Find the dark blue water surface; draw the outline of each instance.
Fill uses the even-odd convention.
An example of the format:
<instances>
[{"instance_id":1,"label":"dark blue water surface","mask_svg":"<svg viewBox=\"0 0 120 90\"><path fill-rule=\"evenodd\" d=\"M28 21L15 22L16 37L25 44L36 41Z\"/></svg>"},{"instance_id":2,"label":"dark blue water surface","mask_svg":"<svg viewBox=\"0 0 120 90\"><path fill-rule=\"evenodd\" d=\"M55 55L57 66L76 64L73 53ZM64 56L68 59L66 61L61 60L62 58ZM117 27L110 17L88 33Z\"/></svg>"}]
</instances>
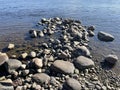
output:
<instances>
[{"instance_id":1,"label":"dark blue water surface","mask_svg":"<svg viewBox=\"0 0 120 90\"><path fill-rule=\"evenodd\" d=\"M84 25L94 25L96 26L96 30L95 32L97 35L97 32L102 30L103 31L108 32L115 36L115 40L113 42L109 43L102 42L97 39L97 36L91 39L91 44L96 47L97 47L97 53L105 55L111 53L116 53L119 57L120 51L120 0L0 0L0 36L3 38L2 36L9 35L9 36L13 33L24 33L28 31L30 29L43 17L49 18L50 17L56 17L56 16L64 18L72 18L81 20ZM16 35L19 36L19 35L20 34Z\"/></svg>"}]
</instances>

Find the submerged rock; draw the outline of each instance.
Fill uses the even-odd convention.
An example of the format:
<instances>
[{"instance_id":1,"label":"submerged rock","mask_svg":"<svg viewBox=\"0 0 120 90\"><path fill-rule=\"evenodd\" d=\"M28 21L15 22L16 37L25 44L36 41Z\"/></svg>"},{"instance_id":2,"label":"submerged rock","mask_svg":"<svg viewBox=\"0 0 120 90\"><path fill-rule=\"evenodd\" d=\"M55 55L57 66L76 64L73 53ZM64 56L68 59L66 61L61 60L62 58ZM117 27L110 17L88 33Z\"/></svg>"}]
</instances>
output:
<instances>
[{"instance_id":1,"label":"submerged rock","mask_svg":"<svg viewBox=\"0 0 120 90\"><path fill-rule=\"evenodd\" d=\"M102 41L113 41L114 40L114 36L108 33L101 31L99 32L98 33L98 39Z\"/></svg>"},{"instance_id":2,"label":"submerged rock","mask_svg":"<svg viewBox=\"0 0 120 90\"><path fill-rule=\"evenodd\" d=\"M75 66L79 69L82 70L80 69L85 69L90 68L94 66L94 61L93 63L92 59L90 59L84 56L81 56L77 57L77 58L74 62Z\"/></svg>"},{"instance_id":3,"label":"submerged rock","mask_svg":"<svg viewBox=\"0 0 120 90\"><path fill-rule=\"evenodd\" d=\"M60 60L56 60L51 67L52 70L59 73L68 74L74 73L74 70L75 68L73 64L67 61Z\"/></svg>"},{"instance_id":4,"label":"submerged rock","mask_svg":"<svg viewBox=\"0 0 120 90\"><path fill-rule=\"evenodd\" d=\"M105 61L106 61L112 64L116 64L117 60L118 62L118 57L115 55L110 55L112 54L109 55L105 57Z\"/></svg>"}]
</instances>

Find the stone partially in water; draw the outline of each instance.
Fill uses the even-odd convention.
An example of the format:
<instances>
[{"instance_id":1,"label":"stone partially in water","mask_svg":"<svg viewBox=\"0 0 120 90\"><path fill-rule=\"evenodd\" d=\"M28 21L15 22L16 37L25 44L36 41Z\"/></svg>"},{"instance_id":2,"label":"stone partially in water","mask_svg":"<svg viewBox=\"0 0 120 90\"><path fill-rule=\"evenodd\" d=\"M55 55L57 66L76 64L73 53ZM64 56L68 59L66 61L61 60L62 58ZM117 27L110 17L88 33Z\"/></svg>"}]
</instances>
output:
<instances>
[{"instance_id":1,"label":"stone partially in water","mask_svg":"<svg viewBox=\"0 0 120 90\"><path fill-rule=\"evenodd\" d=\"M4 64L5 62L9 60L9 58L6 53L0 53L0 65Z\"/></svg>"},{"instance_id":2,"label":"stone partially in water","mask_svg":"<svg viewBox=\"0 0 120 90\"><path fill-rule=\"evenodd\" d=\"M80 69L85 69L90 68L94 66L94 61L93 63L92 59L90 59L84 56L81 56L77 57L77 58L74 63L75 63L75 65L78 69L82 70Z\"/></svg>"},{"instance_id":3,"label":"stone partially in water","mask_svg":"<svg viewBox=\"0 0 120 90\"><path fill-rule=\"evenodd\" d=\"M98 33L98 39L102 41L113 41L114 40L114 36L108 33L101 31L99 32Z\"/></svg>"},{"instance_id":4,"label":"stone partially in water","mask_svg":"<svg viewBox=\"0 0 120 90\"><path fill-rule=\"evenodd\" d=\"M56 60L51 67L52 70L59 73L68 74L74 73L74 70L75 68L73 64L67 61L60 60Z\"/></svg>"},{"instance_id":5,"label":"stone partially in water","mask_svg":"<svg viewBox=\"0 0 120 90\"><path fill-rule=\"evenodd\" d=\"M118 57L115 55L111 55L111 54L107 56L106 55L105 61L106 61L112 64L116 64L117 60L118 62Z\"/></svg>"}]
</instances>

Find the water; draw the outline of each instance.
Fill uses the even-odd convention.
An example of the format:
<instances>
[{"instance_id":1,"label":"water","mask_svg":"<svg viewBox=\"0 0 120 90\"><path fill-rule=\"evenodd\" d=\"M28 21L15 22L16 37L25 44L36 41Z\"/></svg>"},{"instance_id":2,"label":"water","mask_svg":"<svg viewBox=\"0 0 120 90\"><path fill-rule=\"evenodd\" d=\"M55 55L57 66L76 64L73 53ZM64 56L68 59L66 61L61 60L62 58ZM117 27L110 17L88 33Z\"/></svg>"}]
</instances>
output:
<instances>
[{"instance_id":1,"label":"water","mask_svg":"<svg viewBox=\"0 0 120 90\"><path fill-rule=\"evenodd\" d=\"M112 42L108 43L99 41L95 35L95 37L91 39L91 46L96 48L93 48L93 50L97 52L95 55L103 55L103 56L108 54L113 53L117 54L119 57L120 59L120 37L119 39L120 33L120 0L75 0L30 0L0 0L0 43L12 41L13 42L17 41L20 39L24 40L24 34L28 32L29 28L30 29L43 17L49 18L50 17L56 17L56 16L64 18L72 18L81 20L84 25L94 25L96 26L96 30L95 32L97 35L97 32L102 30L103 31L108 32L115 36L115 40ZM7 38L7 37L11 37L13 39L12 40ZM6 37L5 39L3 38Z\"/></svg>"}]
</instances>

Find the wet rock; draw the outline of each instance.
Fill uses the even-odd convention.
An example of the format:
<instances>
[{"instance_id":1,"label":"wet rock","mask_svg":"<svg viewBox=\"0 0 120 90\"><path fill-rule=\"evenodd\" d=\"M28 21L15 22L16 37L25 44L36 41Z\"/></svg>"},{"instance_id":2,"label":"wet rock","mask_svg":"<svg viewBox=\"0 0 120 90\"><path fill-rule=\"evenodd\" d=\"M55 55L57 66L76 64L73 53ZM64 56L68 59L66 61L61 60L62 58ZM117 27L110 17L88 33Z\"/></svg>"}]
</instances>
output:
<instances>
[{"instance_id":1,"label":"wet rock","mask_svg":"<svg viewBox=\"0 0 120 90\"><path fill-rule=\"evenodd\" d=\"M94 66L94 61L93 63L92 59L90 59L84 56L81 56L77 57L77 58L74 62L75 66L79 69L82 70L80 69L85 69L90 68Z\"/></svg>"},{"instance_id":2,"label":"wet rock","mask_svg":"<svg viewBox=\"0 0 120 90\"><path fill-rule=\"evenodd\" d=\"M36 57L36 52L32 51L32 53L31 51L29 56L33 58Z\"/></svg>"},{"instance_id":3,"label":"wet rock","mask_svg":"<svg viewBox=\"0 0 120 90\"><path fill-rule=\"evenodd\" d=\"M19 69L22 64L19 60L15 59L9 59L5 64L6 70L10 73L13 71L18 69L18 67Z\"/></svg>"},{"instance_id":4,"label":"wet rock","mask_svg":"<svg viewBox=\"0 0 120 90\"><path fill-rule=\"evenodd\" d=\"M81 90L81 84L76 80L72 78L70 78L66 80L64 87L66 90Z\"/></svg>"},{"instance_id":5,"label":"wet rock","mask_svg":"<svg viewBox=\"0 0 120 90\"><path fill-rule=\"evenodd\" d=\"M99 32L98 33L98 39L102 41L113 41L114 40L114 36L108 33L101 31Z\"/></svg>"},{"instance_id":6,"label":"wet rock","mask_svg":"<svg viewBox=\"0 0 120 90\"><path fill-rule=\"evenodd\" d=\"M59 73L68 74L74 73L74 70L75 68L73 64L67 61L60 60L56 60L51 67L52 70Z\"/></svg>"},{"instance_id":7,"label":"wet rock","mask_svg":"<svg viewBox=\"0 0 120 90\"><path fill-rule=\"evenodd\" d=\"M75 56L80 56L81 55L90 57L90 51L86 48L88 47L82 46L78 46L80 47L76 47L78 48L73 52Z\"/></svg>"},{"instance_id":8,"label":"wet rock","mask_svg":"<svg viewBox=\"0 0 120 90\"><path fill-rule=\"evenodd\" d=\"M9 44L7 48L10 49L12 49L16 46L14 44L10 43Z\"/></svg>"},{"instance_id":9,"label":"wet rock","mask_svg":"<svg viewBox=\"0 0 120 90\"><path fill-rule=\"evenodd\" d=\"M31 38L36 38L37 36L37 31L33 30L31 30L29 31Z\"/></svg>"},{"instance_id":10,"label":"wet rock","mask_svg":"<svg viewBox=\"0 0 120 90\"><path fill-rule=\"evenodd\" d=\"M88 32L90 37L92 37L96 34L94 32L89 30Z\"/></svg>"},{"instance_id":11,"label":"wet rock","mask_svg":"<svg viewBox=\"0 0 120 90\"><path fill-rule=\"evenodd\" d=\"M32 61L36 68L41 68L43 65L43 60L39 58L34 58Z\"/></svg>"},{"instance_id":12,"label":"wet rock","mask_svg":"<svg viewBox=\"0 0 120 90\"><path fill-rule=\"evenodd\" d=\"M37 34L39 37L44 37L44 35L43 31L38 31Z\"/></svg>"},{"instance_id":13,"label":"wet rock","mask_svg":"<svg viewBox=\"0 0 120 90\"><path fill-rule=\"evenodd\" d=\"M50 80L50 76L46 75L48 74L42 73L36 73L38 74L34 74L32 77L33 81L37 82L38 83L43 83L41 84L45 83L48 83Z\"/></svg>"},{"instance_id":14,"label":"wet rock","mask_svg":"<svg viewBox=\"0 0 120 90\"><path fill-rule=\"evenodd\" d=\"M95 30L95 26L89 26L87 29L91 31L94 31Z\"/></svg>"},{"instance_id":15,"label":"wet rock","mask_svg":"<svg viewBox=\"0 0 120 90\"><path fill-rule=\"evenodd\" d=\"M0 53L0 65L4 64L5 62L9 60L9 58L6 53Z\"/></svg>"},{"instance_id":16,"label":"wet rock","mask_svg":"<svg viewBox=\"0 0 120 90\"><path fill-rule=\"evenodd\" d=\"M116 64L117 60L118 62L118 57L115 55L110 55L112 54L109 55L105 57L105 61L106 61L112 64Z\"/></svg>"}]
</instances>

